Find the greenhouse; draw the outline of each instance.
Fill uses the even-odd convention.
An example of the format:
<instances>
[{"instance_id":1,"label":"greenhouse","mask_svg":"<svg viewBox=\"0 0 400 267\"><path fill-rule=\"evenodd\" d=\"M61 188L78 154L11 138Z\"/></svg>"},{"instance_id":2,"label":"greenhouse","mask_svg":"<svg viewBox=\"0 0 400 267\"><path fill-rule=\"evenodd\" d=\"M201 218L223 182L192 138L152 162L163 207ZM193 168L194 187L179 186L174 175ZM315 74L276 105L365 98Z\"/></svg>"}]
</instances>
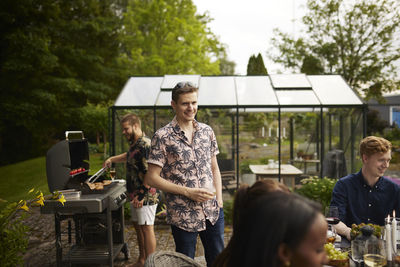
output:
<instances>
[{"instance_id":1,"label":"greenhouse","mask_svg":"<svg viewBox=\"0 0 400 267\"><path fill-rule=\"evenodd\" d=\"M171 106L171 90L179 82L188 80L199 87L197 120L211 126L216 134L220 152L217 156L221 171L232 173L237 185L244 179L246 173L254 173L254 166L260 165L273 164L277 170L276 175L280 181L282 174L281 166L289 164L301 171L301 178L305 175L336 177L358 170L362 165L358 155L358 143L366 134L366 105L339 75L276 74L266 76L212 76L190 75L166 75L162 77L131 77L123 88L114 104L110 109L111 153L115 155L128 150L128 145L121 133L119 121L124 114L132 112L140 116L144 132L151 137L156 130L170 122L174 116Z\"/></svg>"}]
</instances>

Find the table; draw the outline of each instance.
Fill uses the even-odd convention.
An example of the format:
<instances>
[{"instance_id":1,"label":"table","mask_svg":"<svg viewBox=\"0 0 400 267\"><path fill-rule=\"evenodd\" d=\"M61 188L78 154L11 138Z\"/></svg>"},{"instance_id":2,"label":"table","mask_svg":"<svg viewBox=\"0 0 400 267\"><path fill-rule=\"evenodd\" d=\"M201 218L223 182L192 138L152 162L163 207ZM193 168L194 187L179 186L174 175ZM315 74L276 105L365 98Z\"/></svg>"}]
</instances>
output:
<instances>
[{"instance_id":1,"label":"table","mask_svg":"<svg viewBox=\"0 0 400 267\"><path fill-rule=\"evenodd\" d=\"M283 180L284 184L293 188L294 188L295 184L295 178L299 175L303 174L303 172L294 166L289 164L281 164L281 177ZM249 165L250 170L256 175L256 180L267 178L272 179L270 178L278 179L279 177L279 168L271 168L267 166L269 165Z\"/></svg>"},{"instance_id":2,"label":"table","mask_svg":"<svg viewBox=\"0 0 400 267\"><path fill-rule=\"evenodd\" d=\"M307 164L310 163L315 163L317 167L316 168L317 171L319 171L319 166L320 160L316 159L305 160L303 159L294 159L290 161L293 163L299 163L304 164L304 173L307 173Z\"/></svg>"}]
</instances>

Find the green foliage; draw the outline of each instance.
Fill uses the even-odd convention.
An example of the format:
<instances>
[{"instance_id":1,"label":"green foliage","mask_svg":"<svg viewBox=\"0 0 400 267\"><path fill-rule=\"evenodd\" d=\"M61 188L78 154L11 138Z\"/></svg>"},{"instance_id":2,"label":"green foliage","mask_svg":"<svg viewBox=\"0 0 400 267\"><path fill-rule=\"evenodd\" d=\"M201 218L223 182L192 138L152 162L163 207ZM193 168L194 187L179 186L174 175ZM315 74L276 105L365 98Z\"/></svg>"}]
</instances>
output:
<instances>
[{"instance_id":1,"label":"green foliage","mask_svg":"<svg viewBox=\"0 0 400 267\"><path fill-rule=\"evenodd\" d=\"M121 71L122 66L117 61L120 51L119 30L122 26L121 9L120 1L108 0L34 1L17 1L5 0L0 2L1 39L0 48L2 55L0 59L0 113L8 115L0 117L0 163L5 164L44 154L52 138L61 138L64 131L68 129L75 129L81 125L81 114L79 109L89 103L97 103L116 97L126 79Z\"/></svg>"},{"instance_id":2,"label":"green foliage","mask_svg":"<svg viewBox=\"0 0 400 267\"><path fill-rule=\"evenodd\" d=\"M233 225L233 198L232 198L224 201L223 207L224 213L224 219L225 225Z\"/></svg>"},{"instance_id":3,"label":"green foliage","mask_svg":"<svg viewBox=\"0 0 400 267\"><path fill-rule=\"evenodd\" d=\"M400 58L399 36L400 24L400 2L393 0L363 0L350 2L343 0L328 0L324 1L314 0L307 0L308 13L302 18L305 28L305 34L297 39L276 29L275 36L272 40L273 49L269 50L269 56L274 62L283 64L284 67L297 71L301 71L307 74L340 74L352 88L364 92L367 99L372 97L382 100L382 92L390 91L398 88L400 82L396 76L398 68L394 63Z\"/></svg>"},{"instance_id":4,"label":"green foliage","mask_svg":"<svg viewBox=\"0 0 400 267\"><path fill-rule=\"evenodd\" d=\"M23 211L29 211L29 208L33 206L43 205L44 199L42 192L31 189L28 193L30 200L21 200L18 202L13 202L8 204L0 210L0 266L17 266L23 264L23 256L28 244L28 234L29 228L23 224L23 220L26 214L19 214ZM65 202L63 195L62 197L63 201Z\"/></svg>"},{"instance_id":5,"label":"green foliage","mask_svg":"<svg viewBox=\"0 0 400 267\"><path fill-rule=\"evenodd\" d=\"M220 75L226 75L228 76L235 75L235 69L236 63L232 61L231 61L225 56L219 59L219 61Z\"/></svg>"},{"instance_id":6,"label":"green foliage","mask_svg":"<svg viewBox=\"0 0 400 267\"><path fill-rule=\"evenodd\" d=\"M18 208L15 202L9 204L4 208L0 212L0 266L16 266L23 265L23 254L26 250L28 243L28 236L27 236L29 229L28 227L24 225L22 221L26 214L22 214L22 216L15 216Z\"/></svg>"},{"instance_id":7,"label":"green foliage","mask_svg":"<svg viewBox=\"0 0 400 267\"><path fill-rule=\"evenodd\" d=\"M81 129L84 129L84 133L86 138L89 136L92 140L96 140L96 142L99 146L101 141L107 142L108 122L108 110L111 105L112 107L112 102L108 101L107 103L98 104L96 105L89 103L85 106L81 108ZM102 148L102 152L105 150Z\"/></svg>"},{"instance_id":8,"label":"green foliage","mask_svg":"<svg viewBox=\"0 0 400 267\"><path fill-rule=\"evenodd\" d=\"M206 24L211 21L207 14L201 15L196 15L196 8L191 0L166 0L148 1L134 0L129 2L127 11L124 15L124 27L123 47L125 55L122 58L128 68L128 75L161 75L174 73L179 74L189 74L216 75L220 74L219 64L218 58L223 58L225 49L219 42L216 37L210 30Z\"/></svg>"},{"instance_id":9,"label":"green foliage","mask_svg":"<svg viewBox=\"0 0 400 267\"><path fill-rule=\"evenodd\" d=\"M367 135L375 135L379 133L381 136L386 128L390 126L388 122L387 121L380 118L379 113L377 110L369 110L367 114Z\"/></svg>"},{"instance_id":10,"label":"green foliage","mask_svg":"<svg viewBox=\"0 0 400 267\"><path fill-rule=\"evenodd\" d=\"M385 139L390 140L393 146L400 148L400 129L397 125L396 127L391 128L386 131L385 130L384 138L387 138Z\"/></svg>"},{"instance_id":11,"label":"green foliage","mask_svg":"<svg viewBox=\"0 0 400 267\"><path fill-rule=\"evenodd\" d=\"M338 179L326 178L320 178L316 176L301 180L301 187L295 190L295 192L303 196L318 202L322 205L323 211L324 211L326 207L330 205L332 194L333 189Z\"/></svg>"},{"instance_id":12,"label":"green foliage","mask_svg":"<svg viewBox=\"0 0 400 267\"><path fill-rule=\"evenodd\" d=\"M15 1L11 0L0 1L0 52L0 113L5 115L0 117L0 165L11 163L43 155L55 140L63 138L64 130L84 130L91 141L96 139L96 143L107 142L107 109L111 104L110 99L115 99L129 76L136 75L193 74L214 75L220 74L220 67L224 66L226 72L232 72L234 65L227 58L225 48L207 26L211 19L206 14L198 15L192 1L188 0L123 1L119 0L72 0L68 1L32 0Z\"/></svg>"},{"instance_id":13,"label":"green foliage","mask_svg":"<svg viewBox=\"0 0 400 267\"><path fill-rule=\"evenodd\" d=\"M247 75L268 75L267 69L265 67L263 59L260 53L257 56L257 57L254 55L252 55L249 59L247 67Z\"/></svg>"}]
</instances>

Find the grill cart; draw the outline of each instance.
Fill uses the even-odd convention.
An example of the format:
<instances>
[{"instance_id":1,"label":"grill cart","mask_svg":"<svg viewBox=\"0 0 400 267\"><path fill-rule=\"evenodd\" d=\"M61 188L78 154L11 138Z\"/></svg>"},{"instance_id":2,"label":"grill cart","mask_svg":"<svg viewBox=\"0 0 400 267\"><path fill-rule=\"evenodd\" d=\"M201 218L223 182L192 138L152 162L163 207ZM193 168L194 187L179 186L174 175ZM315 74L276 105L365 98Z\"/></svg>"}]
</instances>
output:
<instances>
[{"instance_id":1,"label":"grill cart","mask_svg":"<svg viewBox=\"0 0 400 267\"><path fill-rule=\"evenodd\" d=\"M54 214L56 239L56 254L57 266L61 266L65 263L72 264L107 264L113 267L113 261L120 252L124 253L125 259L129 259L129 251L124 236L124 209L123 205L126 201L126 193L125 180L105 180L104 173L106 168L100 169L94 176L89 176L89 158L88 143L84 136L82 131L67 131L65 140L59 142L49 149L46 156L46 167L47 179L50 192L58 191L63 193L66 200L64 206L56 200L46 200L41 210L41 214ZM63 252L62 240L61 235L66 232L61 230L61 223L64 219L68 221L67 231L69 247L69 251ZM69 139L72 134L77 134L81 135L79 139ZM74 231L74 243L72 241Z\"/></svg>"}]
</instances>

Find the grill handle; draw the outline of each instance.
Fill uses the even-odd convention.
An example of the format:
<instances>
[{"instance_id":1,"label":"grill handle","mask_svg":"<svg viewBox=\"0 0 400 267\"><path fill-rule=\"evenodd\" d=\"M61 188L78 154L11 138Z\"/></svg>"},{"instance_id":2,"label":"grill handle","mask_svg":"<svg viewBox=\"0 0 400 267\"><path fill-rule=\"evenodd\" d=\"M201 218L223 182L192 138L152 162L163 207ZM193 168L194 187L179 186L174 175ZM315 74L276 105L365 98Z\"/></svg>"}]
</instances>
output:
<instances>
[{"instance_id":1,"label":"grill handle","mask_svg":"<svg viewBox=\"0 0 400 267\"><path fill-rule=\"evenodd\" d=\"M84 139L84 136L83 131L66 131L65 134L66 140L69 140L69 134L81 134L82 137L80 138Z\"/></svg>"}]
</instances>

